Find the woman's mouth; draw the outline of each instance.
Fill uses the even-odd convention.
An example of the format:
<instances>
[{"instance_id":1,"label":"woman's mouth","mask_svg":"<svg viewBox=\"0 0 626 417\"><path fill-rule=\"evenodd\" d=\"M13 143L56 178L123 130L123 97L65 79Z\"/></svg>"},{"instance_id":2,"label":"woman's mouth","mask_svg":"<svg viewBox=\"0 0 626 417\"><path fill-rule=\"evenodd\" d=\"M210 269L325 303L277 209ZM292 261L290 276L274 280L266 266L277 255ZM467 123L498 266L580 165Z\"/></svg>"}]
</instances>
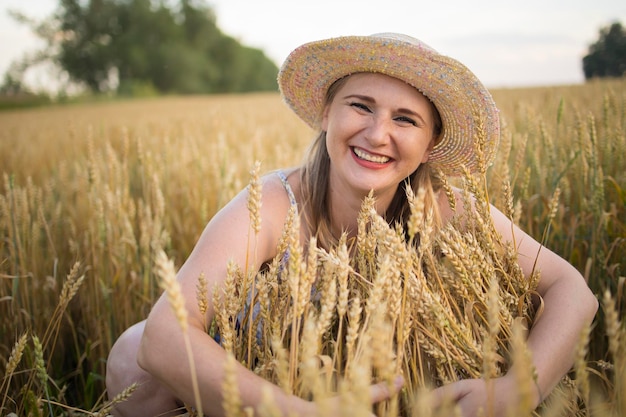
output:
<instances>
[{"instance_id":1,"label":"woman's mouth","mask_svg":"<svg viewBox=\"0 0 626 417\"><path fill-rule=\"evenodd\" d=\"M375 155L371 154L360 148L352 147L353 151L356 156L360 159L370 162L382 164L389 162L391 158L383 156Z\"/></svg>"}]
</instances>

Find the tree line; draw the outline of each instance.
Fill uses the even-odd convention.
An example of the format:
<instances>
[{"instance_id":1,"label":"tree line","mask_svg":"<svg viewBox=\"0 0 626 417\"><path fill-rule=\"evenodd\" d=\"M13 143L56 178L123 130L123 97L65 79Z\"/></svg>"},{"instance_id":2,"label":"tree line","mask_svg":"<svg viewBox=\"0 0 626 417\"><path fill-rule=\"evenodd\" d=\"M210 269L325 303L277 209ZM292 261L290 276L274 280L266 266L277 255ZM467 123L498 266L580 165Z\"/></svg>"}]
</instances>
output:
<instances>
[{"instance_id":1,"label":"tree line","mask_svg":"<svg viewBox=\"0 0 626 417\"><path fill-rule=\"evenodd\" d=\"M586 81L593 78L616 77L622 77L626 72L626 31L619 22L615 22L610 25L602 28L599 33L599 37L597 41L589 46L589 52L583 59L583 70Z\"/></svg>"},{"instance_id":2,"label":"tree line","mask_svg":"<svg viewBox=\"0 0 626 417\"><path fill-rule=\"evenodd\" d=\"M131 95L143 91L170 94L195 94L276 90L277 66L261 50L245 46L219 29L212 9L202 0L181 0L175 4L161 0L60 0L57 11L44 22L33 22L23 15L13 11L13 16L23 23L29 24L35 33L46 41L47 46L37 53L14 63L6 74L2 89L5 93L23 89L23 74L27 68L41 61L51 61L65 72L71 81L94 93L114 92Z\"/></svg>"},{"instance_id":3,"label":"tree line","mask_svg":"<svg viewBox=\"0 0 626 417\"><path fill-rule=\"evenodd\" d=\"M115 93L123 95L168 94L198 94L276 90L277 65L260 50L246 46L219 30L214 12L203 0L180 0L175 2L166 0L60 0L56 12L43 22L36 22L17 12L12 15L19 21L30 26L34 33L46 41L46 47L13 63L0 86L0 95L14 95L28 91L24 84L24 74L29 67L42 62L51 63L60 70L73 86L79 86L93 93ZM626 32L619 21L600 29L598 40L589 46L588 53L581 61L585 79L603 77L622 77L626 71Z\"/></svg>"}]
</instances>

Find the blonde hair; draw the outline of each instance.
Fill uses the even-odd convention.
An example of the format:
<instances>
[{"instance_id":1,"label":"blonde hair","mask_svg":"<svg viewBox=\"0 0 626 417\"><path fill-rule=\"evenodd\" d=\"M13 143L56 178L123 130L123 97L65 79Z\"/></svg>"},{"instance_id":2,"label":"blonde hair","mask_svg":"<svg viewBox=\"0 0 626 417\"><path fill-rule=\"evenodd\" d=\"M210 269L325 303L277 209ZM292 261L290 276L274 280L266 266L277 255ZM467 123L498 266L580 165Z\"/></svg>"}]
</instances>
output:
<instances>
[{"instance_id":1,"label":"blonde hair","mask_svg":"<svg viewBox=\"0 0 626 417\"><path fill-rule=\"evenodd\" d=\"M330 199L329 198L329 187L330 159L326 146L326 131L321 131L312 143L306 155L306 159L301 170L301 185L300 189L305 223L309 228L311 235L316 237L319 246L328 249L338 242L339 236L334 236L332 232ZM384 214L384 218L391 225L400 224L405 231L410 214L410 208L406 194L406 187L410 185L415 195L420 188L426 189L425 204L425 211L432 210L437 228L440 224L439 206L437 200L437 193L442 186L433 174L428 163L422 163L415 171L401 182L389 206ZM439 112L431 101L434 126L433 131L435 145L444 132ZM329 87L325 99L324 107L332 102L337 92L345 83L349 75L336 81Z\"/></svg>"}]
</instances>

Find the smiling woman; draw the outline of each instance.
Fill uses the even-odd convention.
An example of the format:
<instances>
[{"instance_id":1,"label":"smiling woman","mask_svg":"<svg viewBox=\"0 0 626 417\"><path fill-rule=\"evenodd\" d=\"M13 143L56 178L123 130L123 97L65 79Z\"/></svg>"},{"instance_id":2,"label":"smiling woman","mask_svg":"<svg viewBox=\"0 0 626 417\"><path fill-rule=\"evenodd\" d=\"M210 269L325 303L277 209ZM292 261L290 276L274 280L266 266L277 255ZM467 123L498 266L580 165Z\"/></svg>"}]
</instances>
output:
<instances>
[{"instance_id":1,"label":"smiling woman","mask_svg":"<svg viewBox=\"0 0 626 417\"><path fill-rule=\"evenodd\" d=\"M353 350L350 344L333 359L307 351L322 340L300 321L309 303L321 306L308 315L318 319L313 331L326 329L336 307L354 326L361 314L360 293L353 293L353 308L347 313L348 293L340 290L343 302L337 302L337 285L347 289L350 284L373 287L365 303L367 314L391 315L408 326L426 326L416 308L401 315L392 313L428 295L424 288L411 287L421 278L435 286L444 279L453 287L487 272L489 284L479 284L476 293L490 293L495 306L499 294L513 285L524 294L536 292L542 299L543 312L535 321L526 341L531 356L514 356L501 374L482 374L463 364L463 354L437 355L436 346L445 340L431 340L432 345L418 345L419 338L405 337L403 332L384 340L386 321L380 320L375 335L348 329L345 341L373 344L366 362L385 378L383 382L360 378L368 393L364 397L365 416L371 413L371 406L396 396L405 382L394 359L393 345L406 343L409 350L432 355L433 362L451 370L447 377L442 376L432 396L435 409L450 399L464 417L475 416L488 407L497 416L506 415L508 407L523 404L528 411L541 403L572 365L576 341L596 313L597 301L575 268L514 225L509 218L478 196L474 198L450 186L446 176L483 174L493 159L499 139L499 113L488 90L462 63L440 54L421 41L397 33L335 38L305 44L292 52L283 65L278 79L282 95L289 107L318 133L303 165L258 177L210 220L192 252L174 279L170 271L164 295L160 297L146 320L128 329L113 346L107 365L107 391L113 397L133 383L141 383L134 396L114 409L116 415L162 415L185 403L210 416L234 415L245 409L275 415L341 415L342 396L310 400L316 389L295 396L292 376L277 364L278 385L262 377L263 366L254 370L232 360L233 347L247 334L247 355L240 360L254 367L254 325L261 334L265 324L278 314L290 326L272 332L272 350L277 362L288 356L280 342L286 334L303 338L302 349L290 349L291 372L322 368L327 370ZM409 254L403 262L391 265L392 254L424 251L441 231L465 237L471 230L470 217L489 223L505 243L497 251L511 251L518 282L499 283L495 278L505 266L480 267L473 273L458 271L440 276L433 264L457 262L465 249L441 242L428 267L411 269L416 261ZM326 281L314 267L333 256L347 261L345 272L330 270L331 281ZM480 331L457 329L440 314L433 316L439 328L454 330L459 345L474 345L467 338ZM285 280L293 293L288 301L265 301ZM415 388L430 368L406 370L407 386ZM380 270L373 273L362 257L367 251L389 255L374 262ZM249 296L239 312L225 298L242 291ZM520 374L529 376L534 368L537 376L532 389L520 386ZM369 243L362 240L363 229L378 230L380 237ZM475 227L495 247L488 227ZM210 323L218 323L219 333L207 332ZM498 310L491 310L490 323L499 320ZM274 286L259 284L275 276ZM484 363L495 368L496 355ZM309 266L309 274L302 277L296 274ZM249 244L251 227L254 231L254 244ZM453 383L449 375L465 376ZM273 315L266 310L279 304ZM250 216L252 225L240 220ZM485 310L470 313L485 316ZM273 400L269 413L268 398Z\"/></svg>"}]
</instances>

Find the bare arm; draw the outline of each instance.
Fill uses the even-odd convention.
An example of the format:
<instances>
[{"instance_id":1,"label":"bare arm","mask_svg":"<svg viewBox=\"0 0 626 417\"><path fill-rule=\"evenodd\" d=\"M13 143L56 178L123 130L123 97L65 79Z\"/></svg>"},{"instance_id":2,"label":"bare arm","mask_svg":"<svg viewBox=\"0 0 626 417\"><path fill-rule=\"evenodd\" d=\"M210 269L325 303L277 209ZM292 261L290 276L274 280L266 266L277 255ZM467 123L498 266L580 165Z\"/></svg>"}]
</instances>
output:
<instances>
[{"instance_id":1,"label":"bare arm","mask_svg":"<svg viewBox=\"0 0 626 417\"><path fill-rule=\"evenodd\" d=\"M518 262L528 280L535 268L541 272L537 290L543 299L544 309L541 315L533 324L528 337L527 342L538 377L534 401L536 407L550 393L573 364L575 349L583 328L592 322L598 307L598 302L580 273L565 260L538 242L510 221L503 213L492 206L491 213L494 225L505 241L515 242L518 250ZM478 414L478 409L486 407L487 395L485 380L474 379L459 381L440 388L434 391L436 404L446 397L454 399L461 408L464 417L472 417ZM496 416L505 415L507 409L517 401L518 391L515 375L510 373L496 380L493 409ZM444 203L442 211L445 218L449 218L455 213Z\"/></svg>"},{"instance_id":2,"label":"bare arm","mask_svg":"<svg viewBox=\"0 0 626 417\"><path fill-rule=\"evenodd\" d=\"M538 388L537 403L540 396L544 398L556 385L573 364L575 348L584 327L592 322L598 307L598 302L582 276L575 268L562 258L547 248L542 246L518 227L514 227L514 238L518 245L519 263L528 277L535 266L541 272L540 279L537 289L544 301L544 311L532 326L527 343L532 353L538 377ZM511 240L511 221L496 209L492 209L495 227L502 233L505 239Z\"/></svg>"},{"instance_id":3,"label":"bare arm","mask_svg":"<svg viewBox=\"0 0 626 417\"><path fill-rule=\"evenodd\" d=\"M281 185L273 182L264 186L261 219L261 230L256 239L249 227L249 213L246 205L248 194L245 189L209 222L193 251L178 273L177 279L180 284L188 313L189 335L201 394L203 411L212 416L223 416L221 388L223 382L226 353L204 330L204 322L210 323L214 316L214 307L212 303L212 292L222 286L225 278L228 261L232 260L242 267L248 262L248 267L256 269L264 261L273 257L288 209L289 203ZM156 303L148 318L138 357L139 365L145 369L168 386L178 398L188 404L196 404L181 327L173 313L166 297L162 296ZM287 395L281 390L239 365L237 371L240 393L245 406L255 406L260 403L264 384L268 387L283 410L305 407L305 402ZM196 300L196 286L199 275L203 273L208 283L209 294L207 298L209 303L206 318L201 315ZM249 233L251 237L249 248L247 242Z\"/></svg>"}]
</instances>

